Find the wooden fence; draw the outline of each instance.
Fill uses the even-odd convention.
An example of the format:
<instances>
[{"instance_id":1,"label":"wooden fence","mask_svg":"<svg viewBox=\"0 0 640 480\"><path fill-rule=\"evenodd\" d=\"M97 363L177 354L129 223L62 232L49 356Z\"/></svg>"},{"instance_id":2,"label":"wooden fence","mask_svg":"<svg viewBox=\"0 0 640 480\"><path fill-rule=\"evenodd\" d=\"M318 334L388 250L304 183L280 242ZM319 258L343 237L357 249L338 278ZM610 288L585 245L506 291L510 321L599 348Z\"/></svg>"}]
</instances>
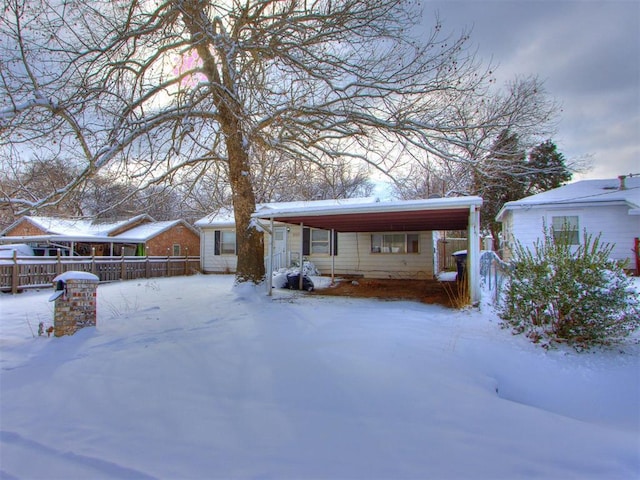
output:
<instances>
[{"instance_id":1,"label":"wooden fence","mask_svg":"<svg viewBox=\"0 0 640 480\"><path fill-rule=\"evenodd\" d=\"M439 266L440 271L448 271L456 269L456 261L452 254L457 251L466 250L468 246L468 240L465 238L447 238L443 239L438 239L437 243L437 247Z\"/></svg>"},{"instance_id":2,"label":"wooden fence","mask_svg":"<svg viewBox=\"0 0 640 480\"><path fill-rule=\"evenodd\" d=\"M79 271L92 273L98 276L100 282L189 275L200 271L200 256L192 256L139 257L131 256L112 257L106 256L74 257L59 256L55 257L15 256L12 258L0 259L0 290L15 293L23 289L52 286L53 279L58 275L67 271Z\"/></svg>"}]
</instances>

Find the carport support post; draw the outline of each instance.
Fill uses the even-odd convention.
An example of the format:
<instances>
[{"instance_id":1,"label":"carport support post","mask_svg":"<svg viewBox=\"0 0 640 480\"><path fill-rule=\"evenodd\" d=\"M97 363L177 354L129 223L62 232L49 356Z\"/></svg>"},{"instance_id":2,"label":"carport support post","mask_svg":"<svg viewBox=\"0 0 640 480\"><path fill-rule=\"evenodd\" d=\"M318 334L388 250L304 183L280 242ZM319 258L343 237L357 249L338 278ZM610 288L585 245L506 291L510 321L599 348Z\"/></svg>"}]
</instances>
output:
<instances>
[{"instance_id":1,"label":"carport support post","mask_svg":"<svg viewBox=\"0 0 640 480\"><path fill-rule=\"evenodd\" d=\"M331 229L330 245L331 265L331 283L333 286L334 282L335 260L335 240L336 236L335 231L334 229Z\"/></svg>"},{"instance_id":2,"label":"carport support post","mask_svg":"<svg viewBox=\"0 0 640 480\"><path fill-rule=\"evenodd\" d=\"M268 296L272 295L273 266L275 246L274 245L274 218L270 218L269 247L269 261L267 267L267 282Z\"/></svg>"},{"instance_id":3,"label":"carport support post","mask_svg":"<svg viewBox=\"0 0 640 480\"><path fill-rule=\"evenodd\" d=\"M479 280L479 259L480 255L479 216L479 210L475 205L471 205L469 213L468 236L467 256L466 267L470 301L474 304L480 301Z\"/></svg>"}]
</instances>

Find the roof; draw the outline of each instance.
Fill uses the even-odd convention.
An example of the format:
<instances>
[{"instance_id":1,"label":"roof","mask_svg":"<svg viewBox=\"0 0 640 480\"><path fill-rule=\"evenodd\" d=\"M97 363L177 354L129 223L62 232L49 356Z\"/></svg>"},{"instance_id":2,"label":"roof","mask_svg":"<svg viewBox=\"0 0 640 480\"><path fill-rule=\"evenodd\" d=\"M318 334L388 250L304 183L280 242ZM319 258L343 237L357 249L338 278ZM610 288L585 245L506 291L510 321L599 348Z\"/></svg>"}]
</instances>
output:
<instances>
[{"instance_id":1,"label":"roof","mask_svg":"<svg viewBox=\"0 0 640 480\"><path fill-rule=\"evenodd\" d=\"M628 205L630 215L640 215L640 176L629 176L624 179L625 188L621 188L621 182L619 178L609 179L587 180L580 181L518 200L506 203L496 217L499 222L507 211L525 208L532 208L552 205L557 206L587 206L610 205Z\"/></svg>"},{"instance_id":2,"label":"roof","mask_svg":"<svg viewBox=\"0 0 640 480\"><path fill-rule=\"evenodd\" d=\"M306 209L331 206L351 206L359 204L374 203L379 201L376 197L363 197L359 198L308 201L274 202L260 203L256 205L256 212L277 210L278 209ZM232 208L223 207L217 211L195 222L195 225L199 227L229 227L235 225L234 213Z\"/></svg>"},{"instance_id":3,"label":"roof","mask_svg":"<svg viewBox=\"0 0 640 480\"><path fill-rule=\"evenodd\" d=\"M27 220L48 233L44 235L16 236L4 236L3 240L18 239L25 241L36 241L40 240L57 241L62 241L120 243L142 243L178 225L182 225L191 230L194 234L198 235L197 231L184 220L160 221L155 221L149 215L140 215L129 219L116 222L104 223L87 220L66 219L50 217L24 217L5 230L5 232L10 230L21 221ZM113 236L111 232L116 232L145 219L149 221L121 232Z\"/></svg>"},{"instance_id":4,"label":"roof","mask_svg":"<svg viewBox=\"0 0 640 480\"><path fill-rule=\"evenodd\" d=\"M479 207L483 204L481 197L467 197L442 198L423 200L391 201L381 202L375 197L358 198L354 199L274 203L258 204L253 218L293 224L303 224L311 227L344 232L418 231L431 230L467 230L469 221L469 211L471 207ZM226 209L215 215L204 218L195 223L200 227L233 226L233 217Z\"/></svg>"},{"instance_id":5,"label":"roof","mask_svg":"<svg viewBox=\"0 0 640 480\"><path fill-rule=\"evenodd\" d=\"M94 221L86 219L74 219L54 217L36 216L26 216L22 217L0 233L2 235L16 227L21 222L26 221L34 225L45 232L52 235L75 236L98 236L105 237L110 235L111 233L128 225L145 219L150 221L154 221L152 217L143 214L128 219L112 222L106 222Z\"/></svg>"},{"instance_id":6,"label":"roof","mask_svg":"<svg viewBox=\"0 0 640 480\"><path fill-rule=\"evenodd\" d=\"M182 225L193 231L194 234L199 235L192 227L182 220L174 220L172 221L162 221L152 222L140 225L115 236L115 238L125 238L133 242L141 243L150 239L178 225Z\"/></svg>"}]
</instances>

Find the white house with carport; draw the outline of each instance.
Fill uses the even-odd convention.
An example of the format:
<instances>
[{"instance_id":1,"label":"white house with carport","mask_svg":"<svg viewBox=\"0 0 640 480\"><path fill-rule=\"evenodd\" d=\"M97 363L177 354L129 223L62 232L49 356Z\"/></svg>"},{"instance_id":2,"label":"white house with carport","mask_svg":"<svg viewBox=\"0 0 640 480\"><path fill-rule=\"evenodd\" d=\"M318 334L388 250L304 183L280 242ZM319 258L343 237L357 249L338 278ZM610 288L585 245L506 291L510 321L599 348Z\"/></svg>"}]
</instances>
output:
<instances>
[{"instance_id":1,"label":"white house with carport","mask_svg":"<svg viewBox=\"0 0 640 480\"><path fill-rule=\"evenodd\" d=\"M338 200L271 203L258 204L253 215L254 223L266 232L265 251L267 279L271 280L271 271L299 264L301 257L314 263L322 273L341 276L358 275L370 278L428 279L435 278L434 257L435 249L433 232L444 230L466 230L469 238L467 267L471 298L476 302L479 298L479 210L482 203L481 197L463 197L400 201L381 201L374 197ZM235 272L237 261L235 249L235 224L232 210L222 210L196 221L196 226L201 230L201 268L206 273L226 273Z\"/></svg>"},{"instance_id":2,"label":"white house with carport","mask_svg":"<svg viewBox=\"0 0 640 480\"><path fill-rule=\"evenodd\" d=\"M542 237L543 225L550 229L554 236L564 235L571 244L578 245L584 242L584 232L595 236L599 234L601 241L613 245L611 257L617 260L628 260L628 268L638 268L638 239L640 235L640 176L634 175L610 179L586 180L573 183L516 201L507 202L495 218L502 224L504 251L503 256L508 260L513 254L514 247L517 241L524 247L532 248L536 240Z\"/></svg>"}]
</instances>

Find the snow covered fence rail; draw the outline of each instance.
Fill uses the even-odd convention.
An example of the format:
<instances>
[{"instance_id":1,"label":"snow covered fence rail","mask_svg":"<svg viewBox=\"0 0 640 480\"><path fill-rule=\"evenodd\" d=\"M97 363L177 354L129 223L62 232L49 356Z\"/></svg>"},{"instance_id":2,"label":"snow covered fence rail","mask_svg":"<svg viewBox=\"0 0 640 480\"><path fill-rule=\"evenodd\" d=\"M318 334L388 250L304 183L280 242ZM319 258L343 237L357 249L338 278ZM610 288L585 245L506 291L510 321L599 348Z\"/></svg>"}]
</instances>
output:
<instances>
[{"instance_id":1,"label":"snow covered fence rail","mask_svg":"<svg viewBox=\"0 0 640 480\"><path fill-rule=\"evenodd\" d=\"M127 256L113 257L105 256L71 257L62 256L50 257L18 256L14 254L13 258L4 259L0 260L0 291L16 293L20 290L28 288L50 287L54 277L68 271L81 271L95 274L103 282L122 280L190 275L200 270L200 256L161 256L147 257Z\"/></svg>"}]
</instances>

